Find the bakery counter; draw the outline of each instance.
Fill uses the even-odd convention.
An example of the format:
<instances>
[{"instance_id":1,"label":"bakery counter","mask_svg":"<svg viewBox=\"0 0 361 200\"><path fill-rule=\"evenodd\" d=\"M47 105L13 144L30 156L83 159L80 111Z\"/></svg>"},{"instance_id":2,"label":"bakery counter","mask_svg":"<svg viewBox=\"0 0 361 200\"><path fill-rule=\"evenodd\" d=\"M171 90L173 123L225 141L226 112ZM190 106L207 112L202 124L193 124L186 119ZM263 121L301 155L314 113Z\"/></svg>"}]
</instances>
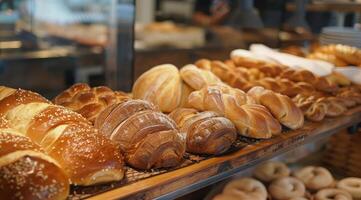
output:
<instances>
[{"instance_id":1,"label":"bakery counter","mask_svg":"<svg viewBox=\"0 0 361 200\"><path fill-rule=\"evenodd\" d=\"M326 119L321 122L306 122L302 129L291 131L287 131L280 135L268 140L243 139L237 142L238 147L226 154L221 156L209 158L189 156L187 159L188 163L177 169L159 172L154 171L141 173L130 170L126 173L135 175L137 178L130 177L121 184L115 184L110 187L105 187L107 191L98 191L98 194L91 196L85 192L83 197L88 197L93 200L108 199L173 199L220 181L261 162L291 150L298 146L326 137L337 132L342 129L349 127L361 122L361 105L350 110L342 116L334 118L330 118ZM77 199L78 195L71 197ZM88 188L88 192L92 190Z\"/></svg>"}]
</instances>

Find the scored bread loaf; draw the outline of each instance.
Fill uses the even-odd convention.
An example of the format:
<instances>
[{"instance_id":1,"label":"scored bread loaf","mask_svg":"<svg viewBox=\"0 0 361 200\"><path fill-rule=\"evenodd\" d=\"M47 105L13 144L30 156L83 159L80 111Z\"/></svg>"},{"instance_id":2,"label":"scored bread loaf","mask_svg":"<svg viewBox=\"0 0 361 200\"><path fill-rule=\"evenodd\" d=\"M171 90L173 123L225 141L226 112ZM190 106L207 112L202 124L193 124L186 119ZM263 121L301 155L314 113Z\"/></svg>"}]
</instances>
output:
<instances>
[{"instance_id":1,"label":"scored bread loaf","mask_svg":"<svg viewBox=\"0 0 361 200\"><path fill-rule=\"evenodd\" d=\"M69 192L69 179L56 161L44 154L43 150L39 146L32 142L29 138L14 130L9 128L5 119L0 118L0 193L1 199L14 200L18 199L47 200L62 200L66 199Z\"/></svg>"},{"instance_id":2,"label":"scored bread loaf","mask_svg":"<svg viewBox=\"0 0 361 200\"><path fill-rule=\"evenodd\" d=\"M178 69L174 65L168 64L163 64L152 68L141 75L135 82L132 89L133 98L137 99L141 99L149 101L155 105L158 106L161 111L167 113L173 111L175 108L182 107L186 104L186 100L191 91L191 90L182 80Z\"/></svg>"},{"instance_id":3,"label":"scored bread loaf","mask_svg":"<svg viewBox=\"0 0 361 200\"><path fill-rule=\"evenodd\" d=\"M156 110L153 104L143 100L129 100L122 103L116 104L107 108L100 114L96 120L95 125L105 135L120 146L121 151L124 153L126 162L133 167L140 169L145 169L167 167L173 167L179 165L183 158L183 155L185 151L185 138L181 135L177 129L175 122L166 115Z\"/></svg>"},{"instance_id":4,"label":"scored bread loaf","mask_svg":"<svg viewBox=\"0 0 361 200\"><path fill-rule=\"evenodd\" d=\"M269 138L281 132L281 125L264 106L256 104L254 100L240 90L223 85L213 85L191 93L189 97L189 104L194 108L201 111L213 111L224 116L232 121L241 135L254 138Z\"/></svg>"},{"instance_id":5,"label":"scored bread loaf","mask_svg":"<svg viewBox=\"0 0 361 200\"><path fill-rule=\"evenodd\" d=\"M103 86L96 87L92 88L88 85L84 83L77 83L72 86L55 97L53 101L55 104L63 106L72 110L80 114L87 119L93 123L95 120L98 114L108 106L122 101L129 98L125 93L119 91L113 92L110 88Z\"/></svg>"},{"instance_id":6,"label":"scored bread loaf","mask_svg":"<svg viewBox=\"0 0 361 200\"><path fill-rule=\"evenodd\" d=\"M89 122L79 114L60 106L54 105L38 94L28 91L19 89L17 90L5 87L0 87L0 115L9 121L10 127L29 137L34 142L42 147L48 155L58 162L73 184L80 185L89 185L118 180L123 179L124 173L122 157L115 145L107 138L98 132L98 130L91 126Z\"/></svg>"},{"instance_id":7,"label":"scored bread loaf","mask_svg":"<svg viewBox=\"0 0 361 200\"><path fill-rule=\"evenodd\" d=\"M180 130L181 134L185 134L186 142L186 151L189 152L199 154L208 154L215 155L223 153L227 151L235 141L237 137L237 133L235 127L231 121L225 118L214 112L208 111L202 112L198 112L197 110L189 108L179 108L168 114L177 124Z\"/></svg>"},{"instance_id":8,"label":"scored bread loaf","mask_svg":"<svg viewBox=\"0 0 361 200\"><path fill-rule=\"evenodd\" d=\"M220 79L215 75L212 72L205 70L197 68L195 65L189 64L180 69L180 73L181 77L183 80L185 82L191 87L195 90L198 90L208 85L216 84L218 83L222 83Z\"/></svg>"},{"instance_id":9,"label":"scored bread loaf","mask_svg":"<svg viewBox=\"0 0 361 200\"><path fill-rule=\"evenodd\" d=\"M302 112L294 103L289 97L272 91L271 90L267 90L262 87L253 87L246 93L251 97L256 100L257 103L262 105L266 107L280 123L291 129L297 129L303 126L304 121L304 117Z\"/></svg>"}]
</instances>

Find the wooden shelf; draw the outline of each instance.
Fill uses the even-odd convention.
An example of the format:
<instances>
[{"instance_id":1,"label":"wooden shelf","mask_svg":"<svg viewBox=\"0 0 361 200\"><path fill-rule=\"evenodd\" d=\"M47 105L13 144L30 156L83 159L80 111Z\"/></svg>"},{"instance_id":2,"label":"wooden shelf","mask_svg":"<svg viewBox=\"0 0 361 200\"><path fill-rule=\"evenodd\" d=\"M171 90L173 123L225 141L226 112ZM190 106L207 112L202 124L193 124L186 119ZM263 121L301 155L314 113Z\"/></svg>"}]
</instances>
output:
<instances>
[{"instance_id":1,"label":"wooden shelf","mask_svg":"<svg viewBox=\"0 0 361 200\"><path fill-rule=\"evenodd\" d=\"M306 122L303 128L298 130L288 132L279 136L250 145L236 152L223 156L211 158L189 166L141 180L88 198L93 200L114 199L173 199L207 186L227 178L258 163L293 149L297 146L325 137L335 133L340 130L361 122L361 106L349 110L344 116L334 118L330 118L318 123Z\"/></svg>"}]
</instances>

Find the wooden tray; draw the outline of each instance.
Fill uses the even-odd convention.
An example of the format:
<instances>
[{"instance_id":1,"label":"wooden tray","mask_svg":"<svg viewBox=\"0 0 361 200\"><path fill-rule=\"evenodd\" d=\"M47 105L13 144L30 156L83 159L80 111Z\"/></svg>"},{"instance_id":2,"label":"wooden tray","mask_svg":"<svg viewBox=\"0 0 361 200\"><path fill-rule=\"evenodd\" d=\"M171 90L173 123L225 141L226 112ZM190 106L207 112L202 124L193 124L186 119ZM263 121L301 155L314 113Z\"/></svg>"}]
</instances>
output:
<instances>
[{"instance_id":1,"label":"wooden tray","mask_svg":"<svg viewBox=\"0 0 361 200\"><path fill-rule=\"evenodd\" d=\"M313 141L331 135L342 129L361 122L361 105L350 110L343 116L335 118L330 118L318 123L306 122L303 128L295 131L289 131L271 139L259 141L242 141L247 144L237 151L221 156L208 158L202 157L188 158L188 161L199 159L199 161L189 163L182 167L168 171L164 170L145 172L140 172L130 169L126 172L128 176L134 175L136 181L125 180L124 182L116 183L109 185L94 187L75 189L75 191L82 191L82 194L72 195L70 199L88 198L93 200L114 199L173 199L225 179L240 171L285 152L305 143Z\"/></svg>"}]
</instances>

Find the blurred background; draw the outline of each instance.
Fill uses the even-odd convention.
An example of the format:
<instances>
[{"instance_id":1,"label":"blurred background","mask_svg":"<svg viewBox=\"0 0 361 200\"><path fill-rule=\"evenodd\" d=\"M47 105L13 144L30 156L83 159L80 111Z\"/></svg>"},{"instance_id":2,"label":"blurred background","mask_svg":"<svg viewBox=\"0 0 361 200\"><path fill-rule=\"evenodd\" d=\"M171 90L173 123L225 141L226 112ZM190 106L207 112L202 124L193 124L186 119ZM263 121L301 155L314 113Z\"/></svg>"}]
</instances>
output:
<instances>
[{"instance_id":1,"label":"blurred background","mask_svg":"<svg viewBox=\"0 0 361 200\"><path fill-rule=\"evenodd\" d=\"M226 59L234 48L246 48L253 43L262 43L274 48L282 48L297 45L305 48L317 42L328 43L327 39L319 39L326 27L359 28L361 19L361 1L353 0L135 0L0 0L0 84L15 87L19 87L37 91L48 97L52 97L60 91L76 82L87 82L93 85L105 84L115 89L129 91L134 79L153 66L164 63L172 63L179 67L201 58Z\"/></svg>"}]
</instances>

